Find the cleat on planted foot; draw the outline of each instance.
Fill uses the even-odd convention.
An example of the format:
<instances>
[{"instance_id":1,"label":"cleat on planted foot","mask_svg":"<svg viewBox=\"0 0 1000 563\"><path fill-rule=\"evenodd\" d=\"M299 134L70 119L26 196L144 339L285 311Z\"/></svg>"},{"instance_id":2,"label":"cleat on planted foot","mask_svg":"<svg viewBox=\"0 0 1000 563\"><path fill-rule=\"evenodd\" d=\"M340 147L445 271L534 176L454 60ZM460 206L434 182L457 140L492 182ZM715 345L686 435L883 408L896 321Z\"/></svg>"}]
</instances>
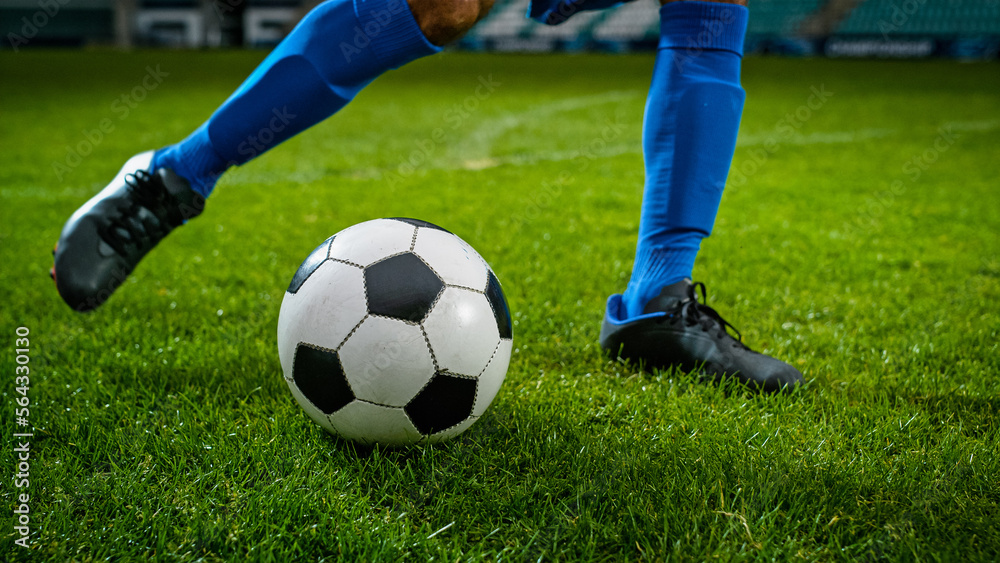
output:
<instances>
[{"instance_id":1,"label":"cleat on planted foot","mask_svg":"<svg viewBox=\"0 0 1000 563\"><path fill-rule=\"evenodd\" d=\"M600 345L610 356L639 364L651 369L664 369L675 366L684 371L698 371L704 376L717 381L733 377L751 389L768 392L790 390L803 382L802 374L794 367L777 359L754 351L743 344L739 332L713 309L699 301L697 294L700 289L703 302L705 298L705 286L686 279L666 287L645 307L642 315L629 319L624 318L625 309L620 295L613 295L609 299L600 335ZM737 332L735 338L727 329Z\"/></svg>"},{"instance_id":2,"label":"cleat on planted foot","mask_svg":"<svg viewBox=\"0 0 1000 563\"><path fill-rule=\"evenodd\" d=\"M54 251L54 265L51 273L60 295L69 306L78 311L89 311L101 305L127 277L146 254L173 229L201 213L205 204L204 197L191 189L188 182L169 169L150 170L153 152L149 151L132 157L110 184L76 211L66 223Z\"/></svg>"}]
</instances>

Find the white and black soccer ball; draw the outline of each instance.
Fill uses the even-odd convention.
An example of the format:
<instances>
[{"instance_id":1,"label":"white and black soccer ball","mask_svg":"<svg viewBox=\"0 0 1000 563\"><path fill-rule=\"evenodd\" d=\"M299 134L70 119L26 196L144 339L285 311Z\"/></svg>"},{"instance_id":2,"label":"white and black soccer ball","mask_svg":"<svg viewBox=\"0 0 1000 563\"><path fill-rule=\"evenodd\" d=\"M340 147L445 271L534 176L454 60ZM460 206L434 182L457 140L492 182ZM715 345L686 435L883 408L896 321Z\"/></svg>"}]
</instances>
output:
<instances>
[{"instance_id":1,"label":"white and black soccer ball","mask_svg":"<svg viewBox=\"0 0 1000 563\"><path fill-rule=\"evenodd\" d=\"M413 219L396 218L367 221L348 228L327 239L307 257L294 276L282 302L278 322L278 348L285 381L308 416L333 434L360 442L396 445L445 440L462 433L480 417L495 397L507 372L512 348L512 324L507 302L495 274L479 254L459 237L433 224Z\"/></svg>"}]
</instances>

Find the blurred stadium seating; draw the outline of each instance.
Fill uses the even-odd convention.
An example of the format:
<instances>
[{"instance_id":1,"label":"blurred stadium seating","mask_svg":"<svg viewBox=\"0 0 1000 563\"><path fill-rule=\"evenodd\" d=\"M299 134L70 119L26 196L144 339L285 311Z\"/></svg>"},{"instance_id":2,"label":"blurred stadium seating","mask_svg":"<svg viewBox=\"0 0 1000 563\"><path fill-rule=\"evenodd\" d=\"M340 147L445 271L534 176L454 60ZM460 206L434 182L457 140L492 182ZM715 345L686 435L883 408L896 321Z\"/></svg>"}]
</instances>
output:
<instances>
[{"instance_id":1,"label":"blurred stadium seating","mask_svg":"<svg viewBox=\"0 0 1000 563\"><path fill-rule=\"evenodd\" d=\"M922 56L936 54L983 58L996 56L1000 46L1000 0L751 0L751 16L746 45L748 52L843 56ZM192 47L242 46L269 47L277 43L297 20L320 0L0 0L0 30L4 35L3 48L105 44ZM490 15L457 43L460 49L514 51L645 50L655 48L658 30L657 0L636 0L611 10L581 13L557 27L538 25L525 17L528 0L498 0Z\"/></svg>"},{"instance_id":2,"label":"blurred stadium seating","mask_svg":"<svg viewBox=\"0 0 1000 563\"><path fill-rule=\"evenodd\" d=\"M135 33L141 38L143 43L160 46L185 47L196 47L201 45L205 36L205 18L197 0L139 0L135 17Z\"/></svg>"},{"instance_id":3,"label":"blurred stadium seating","mask_svg":"<svg viewBox=\"0 0 1000 563\"><path fill-rule=\"evenodd\" d=\"M92 42L111 42L114 38L114 13L111 0L81 0L41 3L37 0L1 0L0 5L0 26L4 39L0 44L5 49L16 49L27 46L77 46Z\"/></svg>"},{"instance_id":4,"label":"blurred stadium seating","mask_svg":"<svg viewBox=\"0 0 1000 563\"><path fill-rule=\"evenodd\" d=\"M1000 36L1000 0L927 0L911 2L892 2L870 1L861 3L841 24L837 29L838 34L917 36L945 37L950 38L983 35Z\"/></svg>"},{"instance_id":5,"label":"blurred stadium seating","mask_svg":"<svg viewBox=\"0 0 1000 563\"><path fill-rule=\"evenodd\" d=\"M936 55L976 59L996 59L1000 53L1000 0L914 0L884 1L868 0L861 3L841 20L832 35L822 46L822 53L831 56L918 57Z\"/></svg>"},{"instance_id":6,"label":"blurred stadium seating","mask_svg":"<svg viewBox=\"0 0 1000 563\"><path fill-rule=\"evenodd\" d=\"M583 12L562 25L550 28L525 20L528 0L500 0L489 17L470 33L462 42L466 47L505 50L598 49L619 50L655 48L659 31L657 10L659 3L654 0L638 0L604 12ZM793 36L801 22L810 14L816 11L822 0L754 0L748 33L754 43L764 38Z\"/></svg>"}]
</instances>

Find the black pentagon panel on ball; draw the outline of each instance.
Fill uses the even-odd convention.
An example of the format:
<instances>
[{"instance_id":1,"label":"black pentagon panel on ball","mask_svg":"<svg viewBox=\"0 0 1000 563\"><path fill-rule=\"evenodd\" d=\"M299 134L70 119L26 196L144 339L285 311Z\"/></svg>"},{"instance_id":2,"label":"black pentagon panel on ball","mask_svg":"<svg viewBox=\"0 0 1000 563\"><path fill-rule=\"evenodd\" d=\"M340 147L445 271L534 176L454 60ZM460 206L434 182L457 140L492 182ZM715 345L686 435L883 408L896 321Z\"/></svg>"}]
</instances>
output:
<instances>
[{"instance_id":1,"label":"black pentagon panel on ball","mask_svg":"<svg viewBox=\"0 0 1000 563\"><path fill-rule=\"evenodd\" d=\"M296 293L313 272L328 258L330 244L335 237L330 237L316 248L303 262L298 269L293 277L289 286L287 292L292 294Z\"/></svg>"},{"instance_id":2,"label":"black pentagon panel on ball","mask_svg":"<svg viewBox=\"0 0 1000 563\"><path fill-rule=\"evenodd\" d=\"M346 378L337 353L305 343L301 343L297 346L293 362L293 380L303 395L321 411L328 415L334 413L353 401L355 397Z\"/></svg>"},{"instance_id":3,"label":"black pentagon panel on ball","mask_svg":"<svg viewBox=\"0 0 1000 563\"><path fill-rule=\"evenodd\" d=\"M501 339L512 339L512 322L508 306L500 284L494 273L490 271L488 277L488 281L485 294L493 311L497 324L499 334Z\"/></svg>"},{"instance_id":4,"label":"black pentagon panel on ball","mask_svg":"<svg viewBox=\"0 0 1000 563\"><path fill-rule=\"evenodd\" d=\"M398 217L393 217L389 219L403 222L417 227L421 227L438 230L451 234L450 232L443 228L432 223L418 219Z\"/></svg>"},{"instance_id":5,"label":"black pentagon panel on ball","mask_svg":"<svg viewBox=\"0 0 1000 563\"><path fill-rule=\"evenodd\" d=\"M438 295L444 289L444 283L419 257L412 253L404 253L386 259L367 268L364 273L369 312L375 314L412 322L420 322L426 317Z\"/></svg>"},{"instance_id":6,"label":"black pentagon panel on ball","mask_svg":"<svg viewBox=\"0 0 1000 563\"><path fill-rule=\"evenodd\" d=\"M445 430L462 422L470 416L475 402L477 380L438 372L431 380L404 408L411 421L422 434L427 435Z\"/></svg>"}]
</instances>

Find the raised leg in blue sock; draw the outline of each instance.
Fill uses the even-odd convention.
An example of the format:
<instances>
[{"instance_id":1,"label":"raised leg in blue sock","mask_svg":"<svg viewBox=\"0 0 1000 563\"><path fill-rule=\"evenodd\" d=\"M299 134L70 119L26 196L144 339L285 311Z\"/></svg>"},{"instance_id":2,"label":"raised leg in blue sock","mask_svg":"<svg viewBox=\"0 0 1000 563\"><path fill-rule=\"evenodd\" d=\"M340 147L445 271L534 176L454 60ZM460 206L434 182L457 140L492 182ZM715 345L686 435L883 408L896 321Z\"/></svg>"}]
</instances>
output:
<instances>
[{"instance_id":1,"label":"raised leg in blue sock","mask_svg":"<svg viewBox=\"0 0 1000 563\"><path fill-rule=\"evenodd\" d=\"M333 114L350 102L359 91L384 72L441 50L432 40L442 44L470 26L488 10L491 0L360 0L328 0L309 13L290 34L259 66L236 91L208 120L183 141L156 151L152 168L168 167L190 182L193 189L208 197L220 175L230 167L244 163Z\"/></svg>"}]
</instances>

